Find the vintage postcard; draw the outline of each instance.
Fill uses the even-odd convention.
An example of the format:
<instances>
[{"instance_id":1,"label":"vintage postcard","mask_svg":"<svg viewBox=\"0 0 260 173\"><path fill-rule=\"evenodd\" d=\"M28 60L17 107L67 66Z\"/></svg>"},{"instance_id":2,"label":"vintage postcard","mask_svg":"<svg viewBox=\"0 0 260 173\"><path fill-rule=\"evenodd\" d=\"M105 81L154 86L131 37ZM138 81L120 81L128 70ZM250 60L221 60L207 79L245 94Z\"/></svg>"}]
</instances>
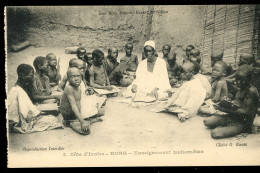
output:
<instances>
[{"instance_id":1,"label":"vintage postcard","mask_svg":"<svg viewBox=\"0 0 260 173\"><path fill-rule=\"evenodd\" d=\"M259 102L260 84L260 4L241 4L223 5L192 5L84 6L5 6L6 80L6 92L8 155L7 168L28 167L93 167L116 166L197 166L260 165L260 106Z\"/></svg>"}]
</instances>

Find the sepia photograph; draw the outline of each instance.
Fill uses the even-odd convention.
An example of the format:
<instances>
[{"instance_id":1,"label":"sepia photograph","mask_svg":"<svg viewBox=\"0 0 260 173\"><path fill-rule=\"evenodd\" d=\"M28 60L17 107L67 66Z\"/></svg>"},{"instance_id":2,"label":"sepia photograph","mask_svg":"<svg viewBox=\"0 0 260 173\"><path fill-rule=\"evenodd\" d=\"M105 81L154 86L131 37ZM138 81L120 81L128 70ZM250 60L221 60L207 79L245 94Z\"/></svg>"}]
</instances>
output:
<instances>
[{"instance_id":1,"label":"sepia photograph","mask_svg":"<svg viewBox=\"0 0 260 173\"><path fill-rule=\"evenodd\" d=\"M260 4L224 4L220 5L96 5L74 6L6 6L4 10L5 31L5 89L6 95L7 163L7 168L62 167L99 167L130 166L231 166L260 165Z\"/></svg>"}]
</instances>

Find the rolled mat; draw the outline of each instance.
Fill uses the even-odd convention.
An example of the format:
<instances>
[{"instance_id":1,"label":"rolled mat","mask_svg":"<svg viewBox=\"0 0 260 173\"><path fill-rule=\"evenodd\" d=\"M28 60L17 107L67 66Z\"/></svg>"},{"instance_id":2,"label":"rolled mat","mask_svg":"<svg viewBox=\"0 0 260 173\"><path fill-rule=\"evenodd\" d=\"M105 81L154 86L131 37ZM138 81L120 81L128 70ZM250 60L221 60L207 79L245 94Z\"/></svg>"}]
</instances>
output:
<instances>
[{"instance_id":1,"label":"rolled mat","mask_svg":"<svg viewBox=\"0 0 260 173\"><path fill-rule=\"evenodd\" d=\"M87 130L87 132L83 132L81 128L81 123L77 121L73 122L72 123L71 121L70 126L72 129L73 130L78 133L82 135L88 135L90 133L90 129Z\"/></svg>"},{"instance_id":2,"label":"rolled mat","mask_svg":"<svg viewBox=\"0 0 260 173\"><path fill-rule=\"evenodd\" d=\"M65 53L68 54L76 54L77 50L79 47L77 46L73 46L75 47L66 47L65 49Z\"/></svg>"}]
</instances>

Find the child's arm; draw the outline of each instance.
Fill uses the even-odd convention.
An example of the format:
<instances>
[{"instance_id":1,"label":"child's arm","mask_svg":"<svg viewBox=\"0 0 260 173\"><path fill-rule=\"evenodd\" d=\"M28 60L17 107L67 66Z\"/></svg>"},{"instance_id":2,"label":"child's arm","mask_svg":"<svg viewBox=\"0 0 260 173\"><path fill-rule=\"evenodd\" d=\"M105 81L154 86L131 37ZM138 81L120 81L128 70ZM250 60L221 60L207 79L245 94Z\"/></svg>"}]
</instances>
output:
<instances>
[{"instance_id":1,"label":"child's arm","mask_svg":"<svg viewBox=\"0 0 260 173\"><path fill-rule=\"evenodd\" d=\"M249 115L252 111L252 107L255 106L259 106L256 103L258 102L257 95L255 92L255 91L249 89L249 92L247 96L245 97L244 104L243 106L238 108L234 110L232 109L228 109L218 106L217 109L224 112L232 114L238 116L242 116L240 117L244 118Z\"/></svg>"},{"instance_id":2,"label":"child's arm","mask_svg":"<svg viewBox=\"0 0 260 173\"><path fill-rule=\"evenodd\" d=\"M80 121L81 125L83 131L86 131L88 129L89 125L90 124L86 122L83 118L81 114L79 109L78 108L76 104L76 102L73 92L74 89L71 86L67 85L67 86L64 90L64 91L66 94L69 102L72 109L72 110L79 121Z\"/></svg>"},{"instance_id":3,"label":"child's arm","mask_svg":"<svg viewBox=\"0 0 260 173\"><path fill-rule=\"evenodd\" d=\"M221 101L220 98L221 92L223 89L225 83L223 83L225 82L221 80L217 82L215 94L212 99L213 102L217 102Z\"/></svg>"},{"instance_id":4,"label":"child's arm","mask_svg":"<svg viewBox=\"0 0 260 173\"><path fill-rule=\"evenodd\" d=\"M32 94L33 99L36 100L40 100L41 101L49 99L59 99L62 97L59 95L55 95L43 96L35 94Z\"/></svg>"},{"instance_id":5,"label":"child's arm","mask_svg":"<svg viewBox=\"0 0 260 173\"><path fill-rule=\"evenodd\" d=\"M235 73L232 74L226 77L226 79L231 79L235 78Z\"/></svg>"},{"instance_id":6,"label":"child's arm","mask_svg":"<svg viewBox=\"0 0 260 173\"><path fill-rule=\"evenodd\" d=\"M67 75L65 75L62 80L59 84L57 90L57 91L62 92L64 90L67 80Z\"/></svg>"}]
</instances>

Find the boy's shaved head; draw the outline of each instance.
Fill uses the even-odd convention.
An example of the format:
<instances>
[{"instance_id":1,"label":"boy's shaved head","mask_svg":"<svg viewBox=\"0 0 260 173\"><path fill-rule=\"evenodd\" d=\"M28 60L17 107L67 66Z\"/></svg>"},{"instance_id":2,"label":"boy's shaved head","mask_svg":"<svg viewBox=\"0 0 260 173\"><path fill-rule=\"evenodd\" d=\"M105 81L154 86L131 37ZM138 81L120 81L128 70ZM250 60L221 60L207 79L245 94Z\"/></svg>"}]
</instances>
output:
<instances>
[{"instance_id":1,"label":"boy's shaved head","mask_svg":"<svg viewBox=\"0 0 260 173\"><path fill-rule=\"evenodd\" d=\"M97 49L95 49L92 53L92 57L95 58L96 57L100 57L104 56L104 54L101 50Z\"/></svg>"},{"instance_id":2,"label":"boy's shaved head","mask_svg":"<svg viewBox=\"0 0 260 173\"><path fill-rule=\"evenodd\" d=\"M247 87L245 86L248 86L250 83L252 79L252 69L250 65L244 64L246 65L241 66L243 67L241 68L235 73L235 77L237 85L237 86L239 89L243 89Z\"/></svg>"},{"instance_id":3,"label":"boy's shaved head","mask_svg":"<svg viewBox=\"0 0 260 173\"><path fill-rule=\"evenodd\" d=\"M196 57L200 55L200 50L198 49L193 49L192 51L191 49L190 55Z\"/></svg>"},{"instance_id":4,"label":"boy's shaved head","mask_svg":"<svg viewBox=\"0 0 260 173\"><path fill-rule=\"evenodd\" d=\"M167 44L166 44L161 48L163 49L167 49L171 50L171 46Z\"/></svg>"},{"instance_id":5,"label":"boy's shaved head","mask_svg":"<svg viewBox=\"0 0 260 173\"><path fill-rule=\"evenodd\" d=\"M33 62L33 65L36 70L39 70L39 65L42 66L43 65L46 60L47 62L47 58L46 58L42 56L39 56L35 58Z\"/></svg>"},{"instance_id":6,"label":"boy's shaved head","mask_svg":"<svg viewBox=\"0 0 260 173\"><path fill-rule=\"evenodd\" d=\"M225 72L226 74L228 67L228 65L223 61L218 61L214 64L220 64L223 70L223 72Z\"/></svg>"},{"instance_id":7,"label":"boy's shaved head","mask_svg":"<svg viewBox=\"0 0 260 173\"><path fill-rule=\"evenodd\" d=\"M82 60L80 59L76 59L72 61L71 66L72 67L79 67L77 66L82 65L86 63Z\"/></svg>"},{"instance_id":8,"label":"boy's shaved head","mask_svg":"<svg viewBox=\"0 0 260 173\"><path fill-rule=\"evenodd\" d=\"M252 64L254 62L254 58L253 54L249 53L242 53L240 56L240 58L245 60L246 62L247 60L247 64Z\"/></svg>"},{"instance_id":9,"label":"boy's shaved head","mask_svg":"<svg viewBox=\"0 0 260 173\"><path fill-rule=\"evenodd\" d=\"M24 75L28 75L32 70L33 73L34 70L32 66L27 64L21 64L17 67L17 71L18 77L20 77Z\"/></svg>"},{"instance_id":10,"label":"boy's shaved head","mask_svg":"<svg viewBox=\"0 0 260 173\"><path fill-rule=\"evenodd\" d=\"M216 50L212 52L211 57L211 66L213 67L216 62L218 61L222 61L223 60L223 56L224 54L223 50Z\"/></svg>"},{"instance_id":11,"label":"boy's shaved head","mask_svg":"<svg viewBox=\"0 0 260 173\"><path fill-rule=\"evenodd\" d=\"M76 60L78 59L76 58L72 58L69 62L69 67L71 68L72 67L72 63Z\"/></svg>"},{"instance_id":12,"label":"boy's shaved head","mask_svg":"<svg viewBox=\"0 0 260 173\"><path fill-rule=\"evenodd\" d=\"M79 69L75 67L71 67L73 68L69 68L67 71L67 75L68 77L72 75L73 74L79 74L80 75L81 74Z\"/></svg>"},{"instance_id":13,"label":"boy's shaved head","mask_svg":"<svg viewBox=\"0 0 260 173\"><path fill-rule=\"evenodd\" d=\"M49 61L50 59L55 57L56 59L56 55L54 53L50 53L46 55L46 57Z\"/></svg>"},{"instance_id":14,"label":"boy's shaved head","mask_svg":"<svg viewBox=\"0 0 260 173\"><path fill-rule=\"evenodd\" d=\"M118 51L118 49L113 47L114 48L109 48L108 51L108 53L114 52Z\"/></svg>"},{"instance_id":15,"label":"boy's shaved head","mask_svg":"<svg viewBox=\"0 0 260 173\"><path fill-rule=\"evenodd\" d=\"M195 67L194 63L193 63L189 61L185 62L182 66L182 68L188 71L189 72L193 72L195 68Z\"/></svg>"},{"instance_id":16,"label":"boy's shaved head","mask_svg":"<svg viewBox=\"0 0 260 173\"><path fill-rule=\"evenodd\" d=\"M217 60L222 60L223 58L224 52L221 50L215 50L217 51L213 51L211 55L211 58Z\"/></svg>"},{"instance_id":17,"label":"boy's shaved head","mask_svg":"<svg viewBox=\"0 0 260 173\"><path fill-rule=\"evenodd\" d=\"M131 48L132 49L133 48L133 44L131 43L127 43L125 46L125 48Z\"/></svg>"}]
</instances>

